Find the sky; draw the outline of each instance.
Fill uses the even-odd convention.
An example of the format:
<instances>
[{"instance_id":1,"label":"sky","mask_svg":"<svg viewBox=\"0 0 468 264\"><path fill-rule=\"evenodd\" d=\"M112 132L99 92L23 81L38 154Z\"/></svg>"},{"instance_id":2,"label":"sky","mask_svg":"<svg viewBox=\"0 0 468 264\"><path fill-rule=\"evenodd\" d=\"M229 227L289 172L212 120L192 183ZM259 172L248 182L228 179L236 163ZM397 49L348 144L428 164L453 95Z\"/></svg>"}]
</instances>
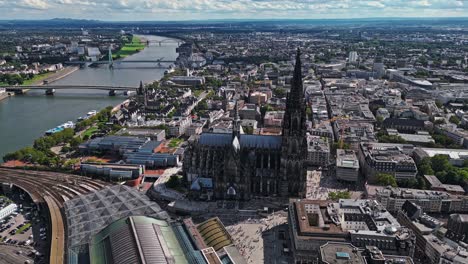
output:
<instances>
[{"instance_id":1,"label":"sky","mask_svg":"<svg viewBox=\"0 0 468 264\"><path fill-rule=\"evenodd\" d=\"M0 19L44 19L59 18L94 19L112 21L158 21L181 20L234 19L316 19L339 18L404 17L468 17L468 0L0 0Z\"/></svg>"}]
</instances>

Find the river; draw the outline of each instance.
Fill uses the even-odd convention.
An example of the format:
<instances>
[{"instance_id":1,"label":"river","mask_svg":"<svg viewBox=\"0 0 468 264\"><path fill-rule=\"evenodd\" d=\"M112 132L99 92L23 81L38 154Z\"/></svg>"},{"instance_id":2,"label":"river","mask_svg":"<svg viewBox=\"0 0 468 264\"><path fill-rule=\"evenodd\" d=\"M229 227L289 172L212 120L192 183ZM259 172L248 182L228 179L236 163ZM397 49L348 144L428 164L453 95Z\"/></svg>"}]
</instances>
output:
<instances>
[{"instance_id":1,"label":"river","mask_svg":"<svg viewBox=\"0 0 468 264\"><path fill-rule=\"evenodd\" d=\"M43 135L45 131L67 121L74 121L80 116L84 115L91 110L99 110L110 105L115 105L126 99L121 94L114 97L108 96L108 91L88 90L57 90L54 96L46 96L43 91L28 91L25 95L17 95L0 101L0 163L2 162L2 158L6 153L11 152L32 144L35 139ZM103 65L98 68L83 68L53 83L53 85L101 85L132 86L137 87L141 80L145 83L160 79L164 73L165 69L148 68L143 64L127 64L118 65L112 70ZM153 42L142 51L126 58L130 60L149 60L161 58L165 60L175 60L177 56L176 51L177 43L165 42L160 45ZM140 36L151 41L157 41L168 38L156 36Z\"/></svg>"}]
</instances>

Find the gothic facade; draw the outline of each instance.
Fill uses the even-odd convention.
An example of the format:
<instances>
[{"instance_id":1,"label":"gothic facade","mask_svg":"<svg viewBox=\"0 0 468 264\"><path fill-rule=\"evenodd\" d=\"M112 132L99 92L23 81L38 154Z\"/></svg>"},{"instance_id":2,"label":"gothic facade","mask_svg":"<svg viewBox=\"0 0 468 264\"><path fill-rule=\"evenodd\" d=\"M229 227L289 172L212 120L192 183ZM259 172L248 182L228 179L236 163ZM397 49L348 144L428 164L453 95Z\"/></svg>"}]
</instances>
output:
<instances>
[{"instance_id":1,"label":"gothic facade","mask_svg":"<svg viewBox=\"0 0 468 264\"><path fill-rule=\"evenodd\" d=\"M306 173L305 160L307 156L306 127L306 108L303 89L300 54L299 50L297 53L293 79L290 92L287 96L287 105L284 117L282 136L249 135L241 133L240 120L236 103L236 113L232 134L210 133L203 133L190 144L186 152L183 165L186 178L189 182L196 182L198 178L209 179L212 184L214 199L232 199L247 200L257 196L305 197Z\"/></svg>"}]
</instances>

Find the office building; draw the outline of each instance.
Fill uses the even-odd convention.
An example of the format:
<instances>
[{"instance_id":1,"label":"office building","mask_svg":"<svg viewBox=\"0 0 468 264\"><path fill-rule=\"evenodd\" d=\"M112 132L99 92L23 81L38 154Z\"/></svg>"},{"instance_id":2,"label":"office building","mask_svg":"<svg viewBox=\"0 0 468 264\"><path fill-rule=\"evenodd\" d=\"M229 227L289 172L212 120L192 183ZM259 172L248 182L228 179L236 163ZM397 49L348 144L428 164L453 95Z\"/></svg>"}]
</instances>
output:
<instances>
[{"instance_id":1,"label":"office building","mask_svg":"<svg viewBox=\"0 0 468 264\"><path fill-rule=\"evenodd\" d=\"M376 182L378 174L383 173L393 175L398 181L411 179L415 178L417 171L416 165L412 157L405 153L401 146L389 144L373 143L360 143L359 155L360 165L365 176L370 183Z\"/></svg>"},{"instance_id":2,"label":"office building","mask_svg":"<svg viewBox=\"0 0 468 264\"><path fill-rule=\"evenodd\" d=\"M351 182L357 182L359 175L359 161L355 151L351 150L337 149L336 162L336 175L339 180Z\"/></svg>"},{"instance_id":3,"label":"office building","mask_svg":"<svg viewBox=\"0 0 468 264\"><path fill-rule=\"evenodd\" d=\"M339 202L302 200L297 200L290 203L288 214L288 220L294 263L313 263L313 260L319 258L321 247L329 242L344 243L349 243L356 247L361 248L368 246L378 246L385 254L400 255L412 257L414 252L415 242L415 238L412 231L400 225L395 218L376 201L364 200L340 199Z\"/></svg>"},{"instance_id":4,"label":"office building","mask_svg":"<svg viewBox=\"0 0 468 264\"><path fill-rule=\"evenodd\" d=\"M352 64L357 62L358 58L358 55L356 51L351 51L350 53L349 51L348 62Z\"/></svg>"},{"instance_id":5,"label":"office building","mask_svg":"<svg viewBox=\"0 0 468 264\"><path fill-rule=\"evenodd\" d=\"M423 190L405 188L389 187L381 187L375 187L375 197L385 208L391 212L397 212L402 209L403 204L407 201L413 202L418 205L427 213L455 213L457 212L464 213L468 212L468 196L456 195L452 195L446 192L441 191Z\"/></svg>"}]
</instances>

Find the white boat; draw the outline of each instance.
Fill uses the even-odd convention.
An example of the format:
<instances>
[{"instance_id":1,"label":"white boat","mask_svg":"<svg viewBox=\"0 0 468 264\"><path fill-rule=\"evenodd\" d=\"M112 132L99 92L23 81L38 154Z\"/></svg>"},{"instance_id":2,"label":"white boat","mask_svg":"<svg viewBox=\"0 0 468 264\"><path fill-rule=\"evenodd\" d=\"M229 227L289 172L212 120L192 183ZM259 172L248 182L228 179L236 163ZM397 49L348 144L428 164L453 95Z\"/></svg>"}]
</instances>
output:
<instances>
[{"instance_id":1,"label":"white boat","mask_svg":"<svg viewBox=\"0 0 468 264\"><path fill-rule=\"evenodd\" d=\"M67 121L67 122L60 125L54 128L50 129L45 132L46 135L49 135L57 133L62 131L67 128L74 128L75 126L75 124L71 121Z\"/></svg>"}]
</instances>

